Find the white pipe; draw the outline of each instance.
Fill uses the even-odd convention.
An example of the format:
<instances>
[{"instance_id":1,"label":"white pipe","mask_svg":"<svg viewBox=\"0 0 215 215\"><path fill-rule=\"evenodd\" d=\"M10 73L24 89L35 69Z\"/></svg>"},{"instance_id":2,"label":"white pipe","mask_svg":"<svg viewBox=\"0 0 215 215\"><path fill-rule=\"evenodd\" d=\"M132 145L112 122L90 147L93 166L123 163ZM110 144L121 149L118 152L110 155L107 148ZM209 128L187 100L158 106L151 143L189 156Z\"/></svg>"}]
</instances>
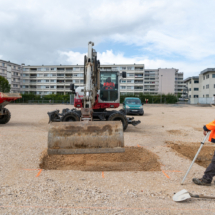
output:
<instances>
[{"instance_id":1,"label":"white pipe","mask_svg":"<svg viewBox=\"0 0 215 215\"><path fill-rule=\"evenodd\" d=\"M91 88L91 66L89 62L87 68L86 83L86 92L90 92ZM89 97L89 94L88 95Z\"/></svg>"},{"instance_id":2,"label":"white pipe","mask_svg":"<svg viewBox=\"0 0 215 215\"><path fill-rule=\"evenodd\" d=\"M92 61L92 46L93 46L92 42L89 42L88 45L88 60L90 57L90 61Z\"/></svg>"}]
</instances>

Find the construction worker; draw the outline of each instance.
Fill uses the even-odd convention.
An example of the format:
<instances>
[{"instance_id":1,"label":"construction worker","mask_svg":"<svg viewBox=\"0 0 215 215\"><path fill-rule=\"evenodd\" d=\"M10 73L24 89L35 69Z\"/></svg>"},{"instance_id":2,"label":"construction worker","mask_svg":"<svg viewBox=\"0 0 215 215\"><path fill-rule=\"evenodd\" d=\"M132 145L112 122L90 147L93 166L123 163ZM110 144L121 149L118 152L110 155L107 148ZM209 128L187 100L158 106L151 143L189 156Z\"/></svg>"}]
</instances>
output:
<instances>
[{"instance_id":1,"label":"construction worker","mask_svg":"<svg viewBox=\"0 0 215 215\"><path fill-rule=\"evenodd\" d=\"M112 81L111 83L111 77L109 77L105 80L107 81L103 84L103 89L107 90L111 90L115 89L115 85Z\"/></svg>"},{"instance_id":2,"label":"construction worker","mask_svg":"<svg viewBox=\"0 0 215 215\"><path fill-rule=\"evenodd\" d=\"M193 178L193 182L198 185L201 185L210 186L213 178L215 175L215 151L212 160L210 164L205 171L203 177L199 179L197 178ZM209 141L213 143L215 143L215 120L210 123L204 126L203 129L203 133L206 137L207 132L211 131L209 138Z\"/></svg>"}]
</instances>

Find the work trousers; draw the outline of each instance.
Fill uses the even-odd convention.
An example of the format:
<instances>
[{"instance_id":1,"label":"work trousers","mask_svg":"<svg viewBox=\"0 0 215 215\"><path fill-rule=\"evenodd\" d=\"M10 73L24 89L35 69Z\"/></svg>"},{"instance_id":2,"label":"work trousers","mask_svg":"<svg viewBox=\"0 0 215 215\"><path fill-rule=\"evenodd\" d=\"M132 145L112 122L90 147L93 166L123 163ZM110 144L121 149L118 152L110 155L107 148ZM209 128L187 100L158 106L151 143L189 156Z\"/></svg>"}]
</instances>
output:
<instances>
[{"instance_id":1,"label":"work trousers","mask_svg":"<svg viewBox=\"0 0 215 215\"><path fill-rule=\"evenodd\" d=\"M210 183L211 183L213 178L215 175L215 151L211 162L205 171L204 174L203 178L205 179Z\"/></svg>"}]
</instances>

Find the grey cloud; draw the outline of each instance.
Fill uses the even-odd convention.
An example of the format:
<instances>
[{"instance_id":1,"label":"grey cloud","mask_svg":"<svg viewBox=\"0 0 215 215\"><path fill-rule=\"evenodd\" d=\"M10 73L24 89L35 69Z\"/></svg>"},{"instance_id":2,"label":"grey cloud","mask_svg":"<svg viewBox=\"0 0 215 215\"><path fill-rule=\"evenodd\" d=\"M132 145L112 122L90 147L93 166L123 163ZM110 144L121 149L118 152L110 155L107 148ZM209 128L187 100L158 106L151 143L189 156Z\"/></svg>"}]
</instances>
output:
<instances>
[{"instance_id":1,"label":"grey cloud","mask_svg":"<svg viewBox=\"0 0 215 215\"><path fill-rule=\"evenodd\" d=\"M58 51L68 51L75 48L86 47L89 40L92 40L96 43L102 42L109 38L116 33L121 34L132 34L132 32L139 31L140 28L146 32L150 27L155 25L156 21L146 13L131 21L126 22L122 20L122 15L123 11L120 11L120 17L116 14L108 14L100 20L101 13L100 15L99 7L103 4L107 4L115 1L95 1L89 5L89 1L82 1L83 4L77 1L63 1L63 6L61 5L62 1L40 1L36 4L32 2L32 7L28 6L24 7L16 8L15 5L21 5L25 6L26 1L20 0L10 9L8 7L12 1L2 1L0 3L4 2L4 7L1 7L0 11L0 15L4 13L12 17L14 17L7 22L0 22L0 26L1 30L0 35L0 40L2 44L0 50L0 54L3 55L5 60L9 60L18 63L25 62L28 64L43 64L41 63L52 64L65 63L66 60L59 56ZM119 1L117 2L121 3L124 1ZM95 11L97 7L99 11ZM111 20L108 19L112 16Z\"/></svg>"}]
</instances>

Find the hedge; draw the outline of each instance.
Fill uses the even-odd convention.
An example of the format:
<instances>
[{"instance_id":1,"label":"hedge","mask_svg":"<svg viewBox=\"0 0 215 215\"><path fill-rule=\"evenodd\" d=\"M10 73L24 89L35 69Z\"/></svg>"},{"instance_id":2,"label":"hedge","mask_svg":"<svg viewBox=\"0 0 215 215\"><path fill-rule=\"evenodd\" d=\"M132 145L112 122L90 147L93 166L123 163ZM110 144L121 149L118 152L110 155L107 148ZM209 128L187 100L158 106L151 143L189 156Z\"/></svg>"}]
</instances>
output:
<instances>
[{"instance_id":1,"label":"hedge","mask_svg":"<svg viewBox=\"0 0 215 215\"><path fill-rule=\"evenodd\" d=\"M16 102L27 102L27 104L29 100L34 100L39 101L46 100L59 101L63 101L66 103L70 102L70 96L69 94L65 95L54 94L50 95L45 95L41 97L40 95L30 94L23 94L21 99L18 101ZM144 94L140 93L138 96L130 94L120 96L120 103L124 103L123 102L126 97L136 97L140 99L142 103L145 103L145 99L148 99L148 103L160 103L161 95L154 95ZM162 103L167 103L172 104L177 102L178 101L178 97L176 95L172 94L162 94Z\"/></svg>"}]
</instances>

